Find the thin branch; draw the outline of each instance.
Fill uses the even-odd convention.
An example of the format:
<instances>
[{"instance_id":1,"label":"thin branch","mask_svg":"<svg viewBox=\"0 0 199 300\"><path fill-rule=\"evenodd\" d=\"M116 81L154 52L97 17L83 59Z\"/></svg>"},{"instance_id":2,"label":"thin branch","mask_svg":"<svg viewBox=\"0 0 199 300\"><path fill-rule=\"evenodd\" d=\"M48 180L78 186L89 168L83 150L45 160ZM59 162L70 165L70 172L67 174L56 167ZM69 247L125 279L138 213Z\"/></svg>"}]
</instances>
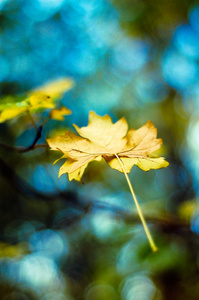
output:
<instances>
[{"instance_id":1,"label":"thin branch","mask_svg":"<svg viewBox=\"0 0 199 300\"><path fill-rule=\"evenodd\" d=\"M43 125L42 125L38 127L37 133L35 137L35 138L30 146L26 147L21 147L13 146L2 143L0 143L0 148L3 148L8 150L13 151L20 153L23 153L31 151L37 148L45 147L49 147L48 146L44 144L36 145L37 141L41 138L41 134L43 127Z\"/></svg>"}]
</instances>

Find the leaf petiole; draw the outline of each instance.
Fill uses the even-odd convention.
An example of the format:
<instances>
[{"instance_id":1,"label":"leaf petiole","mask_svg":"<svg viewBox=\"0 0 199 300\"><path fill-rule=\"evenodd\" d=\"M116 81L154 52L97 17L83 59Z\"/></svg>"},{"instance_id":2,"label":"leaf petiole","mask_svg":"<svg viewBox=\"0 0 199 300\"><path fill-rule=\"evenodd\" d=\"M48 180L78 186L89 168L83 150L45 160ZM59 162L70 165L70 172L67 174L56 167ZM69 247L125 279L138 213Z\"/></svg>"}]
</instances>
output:
<instances>
[{"instance_id":1,"label":"leaf petiole","mask_svg":"<svg viewBox=\"0 0 199 300\"><path fill-rule=\"evenodd\" d=\"M158 249L154 242L148 227L146 223L145 219L140 206L137 199L134 191L128 176L124 165L122 161L116 153L113 155L115 155L119 162L126 178L129 188L133 198L135 204L138 212L138 214L140 218L147 237L150 245L152 249L153 252L157 252L158 250Z\"/></svg>"}]
</instances>

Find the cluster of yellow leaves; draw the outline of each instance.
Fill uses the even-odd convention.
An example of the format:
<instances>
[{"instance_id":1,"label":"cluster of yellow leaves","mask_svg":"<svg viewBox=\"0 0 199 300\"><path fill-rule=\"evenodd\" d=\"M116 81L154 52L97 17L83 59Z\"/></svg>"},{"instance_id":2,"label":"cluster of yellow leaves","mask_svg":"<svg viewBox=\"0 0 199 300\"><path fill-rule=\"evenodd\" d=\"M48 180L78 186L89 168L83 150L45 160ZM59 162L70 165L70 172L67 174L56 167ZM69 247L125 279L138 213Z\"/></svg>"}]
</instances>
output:
<instances>
[{"instance_id":1,"label":"cluster of yellow leaves","mask_svg":"<svg viewBox=\"0 0 199 300\"><path fill-rule=\"evenodd\" d=\"M113 169L123 172L129 173L132 167L136 165L141 169L145 171L152 169L156 169L163 168L168 166L168 162L165 161L163 157L155 157L150 154L161 147L162 139L157 139L157 130L151 121L149 121L143 126L137 130L131 129L128 132L128 126L125 118L122 118L114 124L108 114L102 117L90 111L89 118L89 122L88 126L80 128L76 125L73 125L80 136L76 135L68 131L63 135L48 139L47 141L52 150L62 151L63 155L61 158L67 158L66 162L62 165L59 171L59 176L67 172L70 181L74 179L80 181L87 166L91 161L104 159ZM124 168L120 165L122 161Z\"/></svg>"},{"instance_id":2,"label":"cluster of yellow leaves","mask_svg":"<svg viewBox=\"0 0 199 300\"><path fill-rule=\"evenodd\" d=\"M62 97L65 92L72 88L73 84L72 80L68 78L64 78L55 80L48 83L34 90L30 91L29 97L22 101L18 102L13 101L4 103L0 105L0 123L18 116L26 112L31 113L41 112L49 108L51 111L50 117L57 120L63 120L65 115L71 114L70 110L64 107L60 109L54 109L56 105L56 101Z\"/></svg>"}]
</instances>

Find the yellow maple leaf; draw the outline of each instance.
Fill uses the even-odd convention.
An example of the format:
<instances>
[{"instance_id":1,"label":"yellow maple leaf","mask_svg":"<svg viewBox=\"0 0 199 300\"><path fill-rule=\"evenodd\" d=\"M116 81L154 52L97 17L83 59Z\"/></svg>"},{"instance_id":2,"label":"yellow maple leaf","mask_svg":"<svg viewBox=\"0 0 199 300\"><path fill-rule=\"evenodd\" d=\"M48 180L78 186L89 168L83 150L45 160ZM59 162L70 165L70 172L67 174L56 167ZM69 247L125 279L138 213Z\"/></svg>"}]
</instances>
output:
<instances>
[{"instance_id":1,"label":"yellow maple leaf","mask_svg":"<svg viewBox=\"0 0 199 300\"><path fill-rule=\"evenodd\" d=\"M50 118L51 118L55 120L63 121L64 120L64 116L67 115L71 114L72 113L70 109L69 109L64 106L63 106L59 109L55 109L51 110L50 114Z\"/></svg>"},{"instance_id":2,"label":"yellow maple leaf","mask_svg":"<svg viewBox=\"0 0 199 300\"><path fill-rule=\"evenodd\" d=\"M99 116L93 112L90 112L88 126L80 128L76 125L73 125L80 136L74 134L68 131L63 135L48 139L47 141L52 150L57 150L63 152L62 158L68 159L60 169L59 176L67 172L70 181L74 179L80 181L83 174L89 162L103 158L112 168L124 173L124 172L129 173L132 167L136 165L141 169L145 171L167 167L169 163L162 157L156 157L150 156L151 153L159 148L162 143L162 139L157 139L157 130L151 121L149 121L143 126L137 130L132 129L128 131L128 126L125 118L122 118L114 124L112 122L110 116L106 115L103 117Z\"/></svg>"},{"instance_id":3,"label":"yellow maple leaf","mask_svg":"<svg viewBox=\"0 0 199 300\"><path fill-rule=\"evenodd\" d=\"M47 83L39 87L32 91L32 94L37 93L42 93L48 95L52 98L55 99L59 98L66 92L71 89L74 85L74 81L70 78L64 77L65 78L61 78L54 80L50 81Z\"/></svg>"},{"instance_id":4,"label":"yellow maple leaf","mask_svg":"<svg viewBox=\"0 0 199 300\"><path fill-rule=\"evenodd\" d=\"M88 126L80 128L76 125L73 125L80 136L76 135L68 131L63 135L48 139L47 141L52 150L62 151L63 155L61 158L66 158L66 162L61 167L59 171L59 176L67 172L70 181L74 179L80 181L83 174L87 166L91 161L104 159L112 168L124 173L141 220L147 237L153 251L157 251L157 248L153 240L134 192L127 173L129 173L132 167L136 165L141 169L145 171L167 167L169 163L162 157L157 157L151 156L151 153L160 148L163 139L157 139L157 130L151 121L149 121L143 126L137 130L131 129L128 132L128 126L125 118L122 118L114 124L108 114L102 117L90 111L89 118L89 122ZM59 159L54 162L55 164Z\"/></svg>"}]
</instances>

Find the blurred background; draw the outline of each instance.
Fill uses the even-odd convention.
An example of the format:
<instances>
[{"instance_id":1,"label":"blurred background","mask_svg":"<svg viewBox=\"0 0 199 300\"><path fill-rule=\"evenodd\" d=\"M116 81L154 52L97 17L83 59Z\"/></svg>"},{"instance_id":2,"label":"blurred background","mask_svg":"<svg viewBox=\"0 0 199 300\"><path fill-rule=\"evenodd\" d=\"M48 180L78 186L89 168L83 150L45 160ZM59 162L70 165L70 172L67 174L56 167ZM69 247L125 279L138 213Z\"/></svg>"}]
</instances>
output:
<instances>
[{"instance_id":1,"label":"blurred background","mask_svg":"<svg viewBox=\"0 0 199 300\"><path fill-rule=\"evenodd\" d=\"M73 112L63 121L49 120L42 128L42 136L37 144L45 143L45 139L72 129L72 123L86 127L90 109L100 115L109 114L115 122L124 115L131 129L138 128L151 119L158 129L158 137L163 138L163 145L159 154L166 157L170 164L166 169L143 172L135 166L130 173L130 178L159 251L155 254L151 251L122 173L117 172L104 163L94 162L88 167L83 178L84 184L68 180L65 174L58 180L58 171L62 161L52 166L53 161L61 156L44 147L22 153L16 147L28 147L35 140L35 132L30 121L22 116L0 123L0 300L71 300L75 299L98 300L191 300L199 299L199 174L199 1L137 0L0 0L0 89L1 103L10 97L22 97L29 91L49 81L64 77L72 78L76 84L59 101ZM37 127L42 125L46 112L36 116Z\"/></svg>"}]
</instances>

